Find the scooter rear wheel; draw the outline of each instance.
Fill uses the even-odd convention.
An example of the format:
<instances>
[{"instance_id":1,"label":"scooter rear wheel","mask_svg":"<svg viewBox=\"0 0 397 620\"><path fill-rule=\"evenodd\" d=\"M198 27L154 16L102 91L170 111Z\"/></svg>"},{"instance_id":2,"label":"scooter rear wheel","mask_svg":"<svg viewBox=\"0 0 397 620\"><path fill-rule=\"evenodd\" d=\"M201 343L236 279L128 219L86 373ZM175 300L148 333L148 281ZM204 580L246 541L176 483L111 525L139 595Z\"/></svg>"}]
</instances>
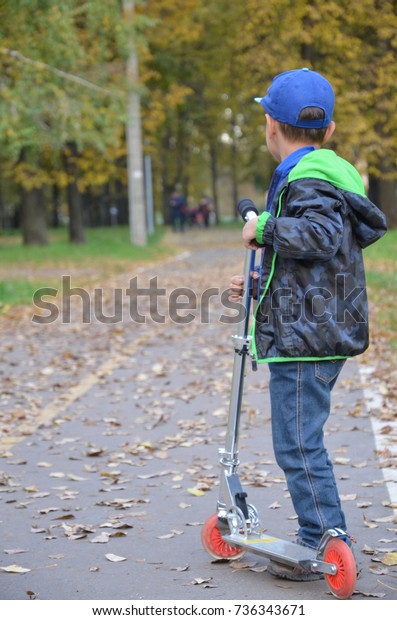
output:
<instances>
[{"instance_id":1,"label":"scooter rear wheel","mask_svg":"<svg viewBox=\"0 0 397 620\"><path fill-rule=\"evenodd\" d=\"M325 562L335 564L337 568L337 572L335 575L325 574L325 578L331 591L336 598L343 599L350 598L355 589L356 581L356 565L353 553L349 546L341 538L333 538L327 543L324 553L323 558Z\"/></svg>"},{"instance_id":2,"label":"scooter rear wheel","mask_svg":"<svg viewBox=\"0 0 397 620\"><path fill-rule=\"evenodd\" d=\"M203 546L207 553L215 559L238 559L244 555L245 551L231 545L223 540L218 525L218 515L216 514L210 517L204 524L201 531L201 539Z\"/></svg>"}]
</instances>

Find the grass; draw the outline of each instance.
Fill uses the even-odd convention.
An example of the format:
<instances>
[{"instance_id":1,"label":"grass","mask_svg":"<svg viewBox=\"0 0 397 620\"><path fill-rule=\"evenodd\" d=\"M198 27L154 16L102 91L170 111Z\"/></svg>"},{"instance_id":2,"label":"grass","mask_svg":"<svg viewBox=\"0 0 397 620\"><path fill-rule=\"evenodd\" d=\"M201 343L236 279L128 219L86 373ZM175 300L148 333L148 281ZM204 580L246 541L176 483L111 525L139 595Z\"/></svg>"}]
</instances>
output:
<instances>
[{"instance_id":1,"label":"grass","mask_svg":"<svg viewBox=\"0 0 397 620\"><path fill-rule=\"evenodd\" d=\"M24 305L31 302L33 294L38 287L38 285L26 280L19 281L19 280L0 281L0 311L11 306L20 305Z\"/></svg>"},{"instance_id":2,"label":"grass","mask_svg":"<svg viewBox=\"0 0 397 620\"><path fill-rule=\"evenodd\" d=\"M67 231L63 229L50 231L50 243L46 246L22 246L20 237L13 234L0 237L0 264L24 265L28 262L34 265L38 265L50 263L57 265L67 262L89 262L93 259L107 257L117 260L153 260L169 253L170 249L163 246L161 242L163 235L159 229L154 235L149 237L147 246L143 248L131 245L129 237L129 230L127 226L89 229L86 232L86 243L78 245L70 244L67 237Z\"/></svg>"},{"instance_id":3,"label":"grass","mask_svg":"<svg viewBox=\"0 0 397 620\"><path fill-rule=\"evenodd\" d=\"M163 231L159 229L149 237L146 247L133 246L130 241L128 225L113 227L90 229L86 230L86 243L78 245L69 244L66 230L62 229L50 231L50 243L46 246L23 246L20 235L13 232L0 236L0 270L4 275L0 282L0 312L16 305L30 305L35 290L44 286L52 286L59 274L53 275L58 270L72 270L81 281L74 279L75 285L82 285L97 277L106 277L131 269L132 265L160 260L175 253L177 249L166 244Z\"/></svg>"},{"instance_id":4,"label":"grass","mask_svg":"<svg viewBox=\"0 0 397 620\"><path fill-rule=\"evenodd\" d=\"M397 316L396 309L397 289L397 229L389 231L381 240L364 250L364 255L366 270L366 275L370 301L374 303L376 307L376 316L377 328L382 330L388 338L391 348L397 351Z\"/></svg>"}]
</instances>

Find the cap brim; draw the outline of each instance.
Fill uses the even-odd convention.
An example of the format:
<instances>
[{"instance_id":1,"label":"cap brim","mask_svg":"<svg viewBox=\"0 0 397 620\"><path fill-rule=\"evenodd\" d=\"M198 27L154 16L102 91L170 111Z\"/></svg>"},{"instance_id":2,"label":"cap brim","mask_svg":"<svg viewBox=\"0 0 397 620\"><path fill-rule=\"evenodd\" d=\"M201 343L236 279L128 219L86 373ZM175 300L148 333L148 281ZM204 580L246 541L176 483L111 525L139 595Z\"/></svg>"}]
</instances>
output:
<instances>
[{"instance_id":1,"label":"cap brim","mask_svg":"<svg viewBox=\"0 0 397 620\"><path fill-rule=\"evenodd\" d=\"M261 102L263 98L264 97L258 97L254 98L254 101L258 103L262 103Z\"/></svg>"}]
</instances>

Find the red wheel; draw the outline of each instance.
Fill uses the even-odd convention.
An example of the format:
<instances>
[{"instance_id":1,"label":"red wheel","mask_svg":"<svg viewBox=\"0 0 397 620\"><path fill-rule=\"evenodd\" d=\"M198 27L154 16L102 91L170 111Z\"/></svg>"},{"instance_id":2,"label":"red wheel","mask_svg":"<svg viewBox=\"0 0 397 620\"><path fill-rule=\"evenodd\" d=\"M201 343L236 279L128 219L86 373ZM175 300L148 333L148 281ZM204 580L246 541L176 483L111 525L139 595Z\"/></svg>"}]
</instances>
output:
<instances>
[{"instance_id":1,"label":"red wheel","mask_svg":"<svg viewBox=\"0 0 397 620\"><path fill-rule=\"evenodd\" d=\"M218 517L216 513L208 519L203 525L201 533L201 540L204 548L210 556L216 559L236 559L244 555L244 551L237 547L234 547L223 540L218 525Z\"/></svg>"},{"instance_id":2,"label":"red wheel","mask_svg":"<svg viewBox=\"0 0 397 620\"><path fill-rule=\"evenodd\" d=\"M349 546L341 538L333 538L326 546L324 554L324 562L335 564L337 568L337 572L335 575L325 574L325 578L332 593L339 599L347 599L353 594L356 583L356 565L353 553Z\"/></svg>"}]
</instances>

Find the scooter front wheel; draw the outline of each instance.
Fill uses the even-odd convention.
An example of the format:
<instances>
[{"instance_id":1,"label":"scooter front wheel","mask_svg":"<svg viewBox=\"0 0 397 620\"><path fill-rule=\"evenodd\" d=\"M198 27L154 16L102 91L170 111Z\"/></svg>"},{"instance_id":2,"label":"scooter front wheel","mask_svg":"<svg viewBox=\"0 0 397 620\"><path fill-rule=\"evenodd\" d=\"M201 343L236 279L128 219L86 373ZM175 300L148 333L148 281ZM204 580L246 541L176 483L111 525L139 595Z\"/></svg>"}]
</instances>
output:
<instances>
[{"instance_id":1,"label":"scooter front wheel","mask_svg":"<svg viewBox=\"0 0 397 620\"><path fill-rule=\"evenodd\" d=\"M207 553L215 559L238 559L244 555L245 551L231 545L223 540L218 525L218 515L216 514L210 517L204 524L201 531L201 539L203 546Z\"/></svg>"},{"instance_id":2,"label":"scooter front wheel","mask_svg":"<svg viewBox=\"0 0 397 620\"><path fill-rule=\"evenodd\" d=\"M332 538L325 547L323 558L325 562L337 565L337 571L335 575L325 574L325 578L331 591L336 598L343 599L350 598L355 589L356 581L356 565L353 553L349 546L341 538Z\"/></svg>"}]
</instances>

